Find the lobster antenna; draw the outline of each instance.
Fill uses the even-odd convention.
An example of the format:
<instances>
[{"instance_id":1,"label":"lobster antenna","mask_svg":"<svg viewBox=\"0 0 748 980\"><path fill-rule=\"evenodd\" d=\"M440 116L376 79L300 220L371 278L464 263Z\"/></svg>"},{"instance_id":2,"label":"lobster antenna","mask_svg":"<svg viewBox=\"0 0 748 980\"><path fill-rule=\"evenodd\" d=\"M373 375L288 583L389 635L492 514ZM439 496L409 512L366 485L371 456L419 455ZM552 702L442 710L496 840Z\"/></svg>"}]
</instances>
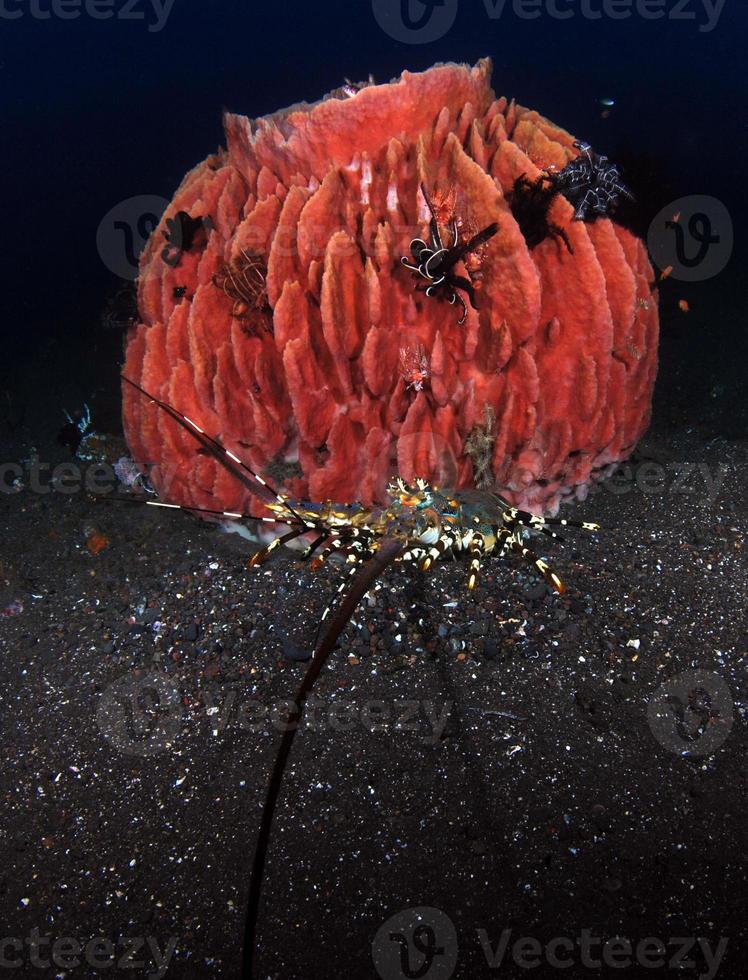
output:
<instances>
[{"instance_id":1,"label":"lobster antenna","mask_svg":"<svg viewBox=\"0 0 748 980\"><path fill-rule=\"evenodd\" d=\"M279 517L256 517L250 513L244 513L170 503L158 500L154 500L120 494L101 498L105 502L124 503L140 506L158 507L163 509L176 510L189 514L205 514L218 517L222 517L235 521L252 521L286 525L290 527L296 527L296 523Z\"/></svg>"},{"instance_id":2,"label":"lobster antenna","mask_svg":"<svg viewBox=\"0 0 748 980\"><path fill-rule=\"evenodd\" d=\"M229 450L225 449L217 440L210 436L194 422L171 406L150 393L122 373L122 379L160 407L164 411L186 431L196 439L211 456L255 496L267 503L273 498L272 503L280 503L299 521L311 528L316 528L317 524L304 519L291 508L284 498L260 476Z\"/></svg>"},{"instance_id":3,"label":"lobster antenna","mask_svg":"<svg viewBox=\"0 0 748 980\"><path fill-rule=\"evenodd\" d=\"M341 633L361 600L376 579L403 551L404 543L391 538L385 538L381 542L375 555L361 568L342 601L323 638L317 647L289 710L267 790L251 874L245 924L241 980L252 980L252 976L258 915L268 847L274 814L286 766L305 703L317 678L334 648Z\"/></svg>"}]
</instances>

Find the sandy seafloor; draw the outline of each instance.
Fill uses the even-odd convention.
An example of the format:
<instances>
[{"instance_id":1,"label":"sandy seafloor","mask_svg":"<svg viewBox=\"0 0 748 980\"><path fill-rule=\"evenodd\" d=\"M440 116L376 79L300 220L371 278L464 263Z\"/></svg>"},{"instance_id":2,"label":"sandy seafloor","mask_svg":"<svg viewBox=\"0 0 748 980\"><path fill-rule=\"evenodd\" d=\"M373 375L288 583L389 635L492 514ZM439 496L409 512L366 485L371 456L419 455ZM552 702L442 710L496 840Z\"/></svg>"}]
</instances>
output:
<instances>
[{"instance_id":1,"label":"sandy seafloor","mask_svg":"<svg viewBox=\"0 0 748 980\"><path fill-rule=\"evenodd\" d=\"M466 593L464 564L445 563L426 576L400 568L390 570L331 660L317 687L317 726L298 735L273 836L260 929L258 976L282 980L419 976L417 957L403 973L386 933L377 974L371 946L385 920L414 906L440 909L453 924L427 913L444 950L426 977L673 976L679 936L728 943L717 976L744 978L748 906L744 877L746 852L746 632L748 439L658 410L626 478L565 511L568 517L599 520L605 529L542 548L569 584L566 597L555 596L521 563L488 561L476 592ZM24 611L0 618L0 710L3 762L0 778L0 937L105 938L116 944L119 967L34 968L27 943L20 964L0 976L159 976L147 946L127 968L122 937L140 937L173 950L167 977L237 977L243 904L264 789L279 736L265 710L293 694L305 666L283 658L283 639L309 644L321 611L340 581L334 564L315 575L285 551L255 574L245 571L249 543L182 514L103 503L92 495L24 492L0 495L0 610L18 601ZM585 929L592 938L591 957L600 958L600 940L658 938L670 968L585 966L577 945L564 972L548 964L544 945L552 939L577 939ZM51 439L60 417L51 411L46 432L5 428L4 460L24 458L33 439L42 458L69 459ZM127 706L142 679L157 676L165 700L133 720ZM528 972L512 962L512 943L524 936L541 943L540 966ZM512 933L501 969L488 967L484 943L498 944L507 928ZM697 946L678 975L712 976ZM110 543L95 557L85 545L93 525Z\"/></svg>"}]
</instances>

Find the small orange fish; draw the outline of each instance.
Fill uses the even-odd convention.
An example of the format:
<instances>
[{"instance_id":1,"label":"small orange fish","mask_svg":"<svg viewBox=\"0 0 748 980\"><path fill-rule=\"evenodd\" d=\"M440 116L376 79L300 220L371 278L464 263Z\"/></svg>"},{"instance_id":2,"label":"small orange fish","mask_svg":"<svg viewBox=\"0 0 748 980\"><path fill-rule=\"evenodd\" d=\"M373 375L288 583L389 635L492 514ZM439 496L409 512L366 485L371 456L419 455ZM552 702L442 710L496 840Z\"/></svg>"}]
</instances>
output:
<instances>
[{"instance_id":1,"label":"small orange fish","mask_svg":"<svg viewBox=\"0 0 748 980\"><path fill-rule=\"evenodd\" d=\"M88 537L86 541L86 546L89 552L95 556L109 546L109 539L104 535L97 531L93 531Z\"/></svg>"},{"instance_id":2,"label":"small orange fish","mask_svg":"<svg viewBox=\"0 0 748 980\"><path fill-rule=\"evenodd\" d=\"M680 299L678 303L679 309L684 313L689 313L690 309L689 303L684 299Z\"/></svg>"},{"instance_id":3,"label":"small orange fish","mask_svg":"<svg viewBox=\"0 0 748 980\"><path fill-rule=\"evenodd\" d=\"M669 277L673 271L673 266L671 265L662 270L660 277L660 281L663 281Z\"/></svg>"}]
</instances>

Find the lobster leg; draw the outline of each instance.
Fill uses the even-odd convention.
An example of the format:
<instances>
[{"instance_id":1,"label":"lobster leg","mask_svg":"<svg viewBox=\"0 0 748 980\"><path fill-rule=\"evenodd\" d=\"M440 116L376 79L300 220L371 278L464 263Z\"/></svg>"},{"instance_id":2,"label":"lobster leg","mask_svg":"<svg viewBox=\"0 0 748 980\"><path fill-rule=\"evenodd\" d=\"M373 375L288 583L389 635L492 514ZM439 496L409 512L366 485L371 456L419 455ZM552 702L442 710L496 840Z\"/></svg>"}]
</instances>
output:
<instances>
[{"instance_id":1,"label":"lobster leg","mask_svg":"<svg viewBox=\"0 0 748 980\"><path fill-rule=\"evenodd\" d=\"M471 557L470 569L467 588L472 591L476 586L479 574L481 557L485 554L485 542L483 536L480 532L475 532L469 546Z\"/></svg>"},{"instance_id":2,"label":"lobster leg","mask_svg":"<svg viewBox=\"0 0 748 980\"><path fill-rule=\"evenodd\" d=\"M314 553L330 536L329 532L326 532L319 535L310 545L304 553L302 557L306 562Z\"/></svg>"},{"instance_id":3,"label":"lobster leg","mask_svg":"<svg viewBox=\"0 0 748 980\"><path fill-rule=\"evenodd\" d=\"M430 548L426 556L422 561L420 566L422 571L428 571L434 561L442 557L454 546L455 540L453 536L450 532L445 530L434 546Z\"/></svg>"},{"instance_id":4,"label":"lobster leg","mask_svg":"<svg viewBox=\"0 0 748 980\"><path fill-rule=\"evenodd\" d=\"M534 515L526 511L511 507L503 513L504 520L514 521L541 531L549 526L560 526L587 530L592 532L600 530L600 525L596 523L573 521L563 518L550 518Z\"/></svg>"},{"instance_id":5,"label":"lobster leg","mask_svg":"<svg viewBox=\"0 0 748 980\"><path fill-rule=\"evenodd\" d=\"M276 538L268 545L253 555L249 561L247 567L252 568L256 567L263 563L276 548L308 532L308 528L297 528L281 536Z\"/></svg>"},{"instance_id":6,"label":"lobster leg","mask_svg":"<svg viewBox=\"0 0 748 980\"><path fill-rule=\"evenodd\" d=\"M351 543L349 540L344 540L342 535L336 535L330 544L326 546L320 554L312 561L311 566L312 570L316 571L321 567L332 554L339 553L347 554Z\"/></svg>"},{"instance_id":7,"label":"lobster leg","mask_svg":"<svg viewBox=\"0 0 748 980\"><path fill-rule=\"evenodd\" d=\"M373 553L368 547L358 552L350 547L346 549L342 548L334 549L341 554L345 555L347 563L351 566L348 577L341 582L333 599L326 607L323 612L316 629L314 638L312 648L316 649L322 627L330 612L332 605L337 597L344 592L348 584L348 580L357 572L357 565L373 557ZM351 618L351 622L358 626L358 624Z\"/></svg>"},{"instance_id":8,"label":"lobster leg","mask_svg":"<svg viewBox=\"0 0 748 980\"><path fill-rule=\"evenodd\" d=\"M403 553L402 558L403 561L407 561L420 566L421 560L425 557L427 553L425 549L420 547L414 547Z\"/></svg>"},{"instance_id":9,"label":"lobster leg","mask_svg":"<svg viewBox=\"0 0 748 980\"><path fill-rule=\"evenodd\" d=\"M533 564L538 570L548 584L558 592L562 596L566 590L564 583L560 578L550 567L547 563L514 537L512 536L508 543L511 550L518 554L529 563Z\"/></svg>"}]
</instances>

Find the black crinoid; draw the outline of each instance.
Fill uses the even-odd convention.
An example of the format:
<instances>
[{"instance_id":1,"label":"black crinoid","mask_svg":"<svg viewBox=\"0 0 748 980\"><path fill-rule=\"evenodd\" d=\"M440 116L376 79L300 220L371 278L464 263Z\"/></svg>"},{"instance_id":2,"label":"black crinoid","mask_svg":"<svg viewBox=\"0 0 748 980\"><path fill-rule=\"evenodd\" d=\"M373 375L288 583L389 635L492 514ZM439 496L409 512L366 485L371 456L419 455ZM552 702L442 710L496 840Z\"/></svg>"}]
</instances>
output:
<instances>
[{"instance_id":1,"label":"black crinoid","mask_svg":"<svg viewBox=\"0 0 748 980\"><path fill-rule=\"evenodd\" d=\"M548 237L561 238L570 254L574 253L565 229L550 221L548 216L551 203L558 193L552 176L544 173L533 182L524 173L516 180L509 201L511 211L520 228L529 248L533 249Z\"/></svg>"},{"instance_id":2,"label":"black crinoid","mask_svg":"<svg viewBox=\"0 0 748 980\"><path fill-rule=\"evenodd\" d=\"M578 156L558 172L544 171L534 182L522 174L516 181L509 201L512 213L531 249L550 236L562 239L569 252L574 254L566 230L548 220L549 208L558 193L566 198L574 208L574 220L588 222L600 217L610 216L622 200L633 201L633 193L622 183L620 167L594 152L589 144L576 140L574 146L580 151Z\"/></svg>"},{"instance_id":3,"label":"black crinoid","mask_svg":"<svg viewBox=\"0 0 748 980\"><path fill-rule=\"evenodd\" d=\"M601 216L608 216L615 208L622 197L633 201L633 194L622 182L621 173L618 166L609 162L608 158L595 153L590 145L581 141L575 141L574 145L580 152L578 156L552 177L555 189L571 203L575 210L574 220L589 221Z\"/></svg>"},{"instance_id":4,"label":"black crinoid","mask_svg":"<svg viewBox=\"0 0 748 980\"><path fill-rule=\"evenodd\" d=\"M189 251L198 244L198 238L203 245L207 240L207 234L213 227L212 220L208 217L197 216L193 217L183 210L176 213L175 217L166 219L167 230L162 232L167 244L161 252L161 258L168 265L174 268L178 266L184 252Z\"/></svg>"},{"instance_id":5,"label":"black crinoid","mask_svg":"<svg viewBox=\"0 0 748 980\"><path fill-rule=\"evenodd\" d=\"M421 183L421 191L431 214L429 242L419 238L412 239L410 247L412 259L402 256L401 263L426 282L416 286L429 297L445 298L452 306L459 302L462 312L457 324L462 325L467 317L467 306L459 291L464 291L468 296L473 307L477 309L475 289L471 280L456 273L455 268L465 257L478 249L495 235L499 227L497 223L491 224L465 242L460 241L457 219L453 219L450 229L452 239L451 244L445 246L434 206L425 186Z\"/></svg>"}]
</instances>

